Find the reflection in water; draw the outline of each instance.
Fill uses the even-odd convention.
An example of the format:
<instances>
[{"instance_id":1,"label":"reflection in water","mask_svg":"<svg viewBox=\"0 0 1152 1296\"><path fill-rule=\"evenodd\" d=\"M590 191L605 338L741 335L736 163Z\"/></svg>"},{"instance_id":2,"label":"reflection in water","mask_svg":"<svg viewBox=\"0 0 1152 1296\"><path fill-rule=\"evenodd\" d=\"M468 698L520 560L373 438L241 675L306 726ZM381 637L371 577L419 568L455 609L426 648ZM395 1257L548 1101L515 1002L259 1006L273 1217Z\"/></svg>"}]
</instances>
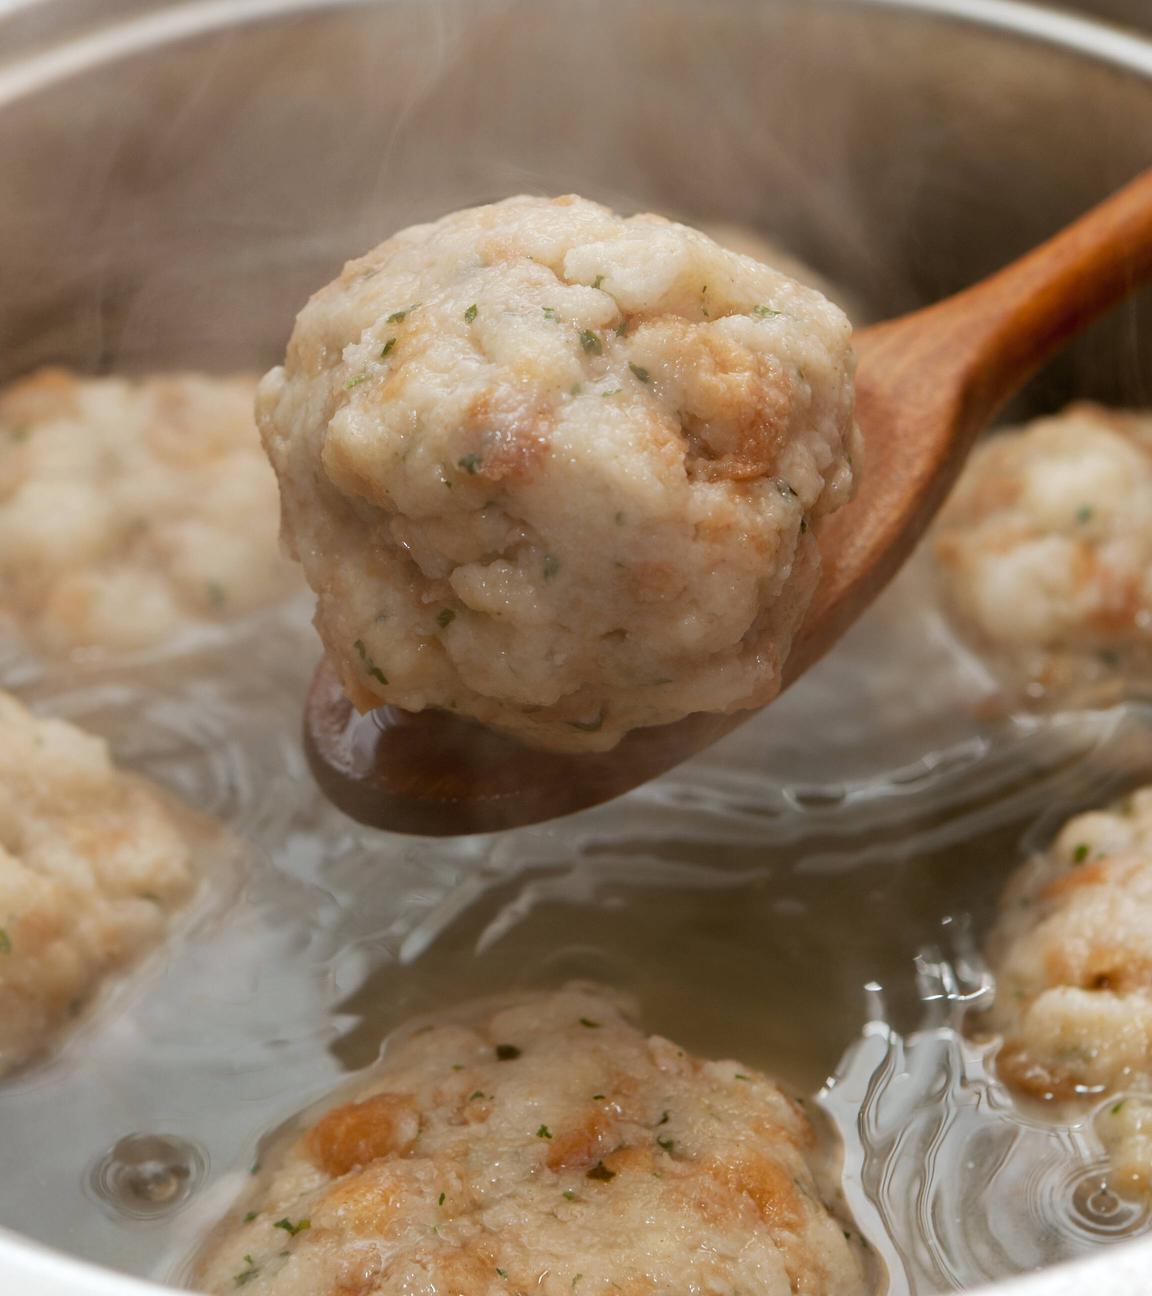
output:
<instances>
[{"instance_id":1,"label":"reflection in water","mask_svg":"<svg viewBox=\"0 0 1152 1296\"><path fill-rule=\"evenodd\" d=\"M986 680L940 625L911 570L828 660L765 713L699 759L617 802L559 822L492 837L428 840L380 835L344 820L314 792L298 740L301 699L317 651L304 607L250 621L235 632L122 665L90 663L67 678L9 656L2 661L24 697L108 736L118 756L223 820L244 845L249 867L239 896L208 910L45 1062L0 1086L7 1157L41 1173L0 1179L0 1223L141 1275L175 1276L199 1233L233 1201L265 1135L377 1057L383 1038L415 1016L441 1012L465 999L594 979L635 998L643 1025L706 1055L739 1057L805 1094L819 1091L845 1142L849 1194L860 1224L892 1271L892 1292L945 1290L1077 1253L1146 1224L1100 1186L1099 1151L1086 1130L1060 1132L1016 1111L985 1069L986 1055L957 1034L955 1013L988 992L977 949L1000 888L1022 852L1073 813L1142 780L1152 761L1152 727L1138 710L1036 719L983 720ZM160 1135L195 1148L201 1159L175 1214L109 1208L107 1177L130 1135ZM143 1194L169 1192L163 1157L144 1171Z\"/></svg>"}]
</instances>

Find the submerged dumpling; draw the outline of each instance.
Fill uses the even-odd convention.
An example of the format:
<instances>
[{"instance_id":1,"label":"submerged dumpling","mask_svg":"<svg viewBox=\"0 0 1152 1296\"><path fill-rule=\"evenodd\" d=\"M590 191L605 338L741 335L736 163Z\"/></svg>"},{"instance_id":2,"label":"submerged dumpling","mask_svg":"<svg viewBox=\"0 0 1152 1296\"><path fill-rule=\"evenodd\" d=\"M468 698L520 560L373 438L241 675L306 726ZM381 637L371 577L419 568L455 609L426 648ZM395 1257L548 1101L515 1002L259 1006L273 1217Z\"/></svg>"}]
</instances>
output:
<instances>
[{"instance_id":1,"label":"submerged dumpling","mask_svg":"<svg viewBox=\"0 0 1152 1296\"><path fill-rule=\"evenodd\" d=\"M996 436L977 449L936 527L935 550L944 596L960 628L1012 688L1038 702L1109 702L1126 692L1152 693L1152 414L1116 411L1081 402L1060 414Z\"/></svg>"},{"instance_id":2,"label":"submerged dumpling","mask_svg":"<svg viewBox=\"0 0 1152 1296\"><path fill-rule=\"evenodd\" d=\"M0 1075L39 1053L113 972L126 966L161 939L174 911L190 897L195 885L194 851L188 828L153 788L114 767L104 742L61 720L36 718L9 695L0 692Z\"/></svg>"},{"instance_id":3,"label":"submerged dumpling","mask_svg":"<svg viewBox=\"0 0 1152 1296\"><path fill-rule=\"evenodd\" d=\"M540 747L609 749L631 728L671 721L695 711L729 711L763 704L778 691L782 664L820 575L814 529L853 491L853 362L847 318L817 293L689 228L647 214L626 219L583 199L519 197L402 231L347 268L300 312L284 365L263 379L258 404L259 427L281 483L285 529L318 596L317 628L356 706L441 707L478 719Z\"/></svg>"},{"instance_id":4,"label":"submerged dumpling","mask_svg":"<svg viewBox=\"0 0 1152 1296\"><path fill-rule=\"evenodd\" d=\"M1068 821L1049 850L1029 863L1009 886L992 946L998 981L992 1023L1005 1037L997 1059L1000 1073L1010 1084L1032 1097L1055 1102L1104 1102L1096 1126L1111 1152L1116 1183L1152 1189L1152 788L1145 788L1109 810L1082 814Z\"/></svg>"},{"instance_id":5,"label":"submerged dumpling","mask_svg":"<svg viewBox=\"0 0 1152 1296\"><path fill-rule=\"evenodd\" d=\"M643 1293L746 1293L750 1296L861 1296L871 1289L844 1227L823 1202L815 1171L816 1138L801 1109L765 1077L734 1062L702 1062L666 1039L641 1035L604 996L573 989L532 998L490 1015L474 1028L444 1025L413 1034L390 1050L369 1081L305 1126L294 1142L264 1159L257 1183L213 1244L197 1275L197 1287L222 1296L243 1285L252 1296L418 1296L538 1293L542 1296L639 1296Z\"/></svg>"},{"instance_id":6,"label":"submerged dumpling","mask_svg":"<svg viewBox=\"0 0 1152 1296\"><path fill-rule=\"evenodd\" d=\"M252 412L256 378L180 374L139 379L82 377L61 369L45 369L0 391L0 613L38 649L59 655L77 649L128 650L159 644L192 624L226 619L267 604L297 587L294 568L278 551L276 482L262 454Z\"/></svg>"}]
</instances>

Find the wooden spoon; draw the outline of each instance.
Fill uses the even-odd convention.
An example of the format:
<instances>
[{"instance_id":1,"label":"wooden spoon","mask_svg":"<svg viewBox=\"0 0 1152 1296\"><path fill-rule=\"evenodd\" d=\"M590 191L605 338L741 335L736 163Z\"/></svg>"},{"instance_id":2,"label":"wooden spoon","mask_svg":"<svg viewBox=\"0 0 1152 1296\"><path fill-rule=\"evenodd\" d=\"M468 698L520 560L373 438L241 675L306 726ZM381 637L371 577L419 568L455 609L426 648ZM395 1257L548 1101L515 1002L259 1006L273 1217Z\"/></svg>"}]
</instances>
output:
<instances>
[{"instance_id":1,"label":"wooden spoon","mask_svg":"<svg viewBox=\"0 0 1152 1296\"><path fill-rule=\"evenodd\" d=\"M786 664L784 686L795 680L831 647L900 568L947 494L974 440L1005 400L1070 337L1152 275L1152 175L1150 170L1047 242L986 280L934 306L864 330L855 338L857 415L867 449L862 484L856 499L824 522L819 537L823 566L821 581ZM553 818L609 800L679 764L745 721L753 712L693 715L673 724L633 731L613 750L601 754L561 755L532 750L469 721L440 712L405 713L389 706L360 716L343 695L337 675L325 660L317 670L306 706L305 741L310 764L323 791L341 810L364 823L393 831L441 836L500 830Z\"/></svg>"}]
</instances>

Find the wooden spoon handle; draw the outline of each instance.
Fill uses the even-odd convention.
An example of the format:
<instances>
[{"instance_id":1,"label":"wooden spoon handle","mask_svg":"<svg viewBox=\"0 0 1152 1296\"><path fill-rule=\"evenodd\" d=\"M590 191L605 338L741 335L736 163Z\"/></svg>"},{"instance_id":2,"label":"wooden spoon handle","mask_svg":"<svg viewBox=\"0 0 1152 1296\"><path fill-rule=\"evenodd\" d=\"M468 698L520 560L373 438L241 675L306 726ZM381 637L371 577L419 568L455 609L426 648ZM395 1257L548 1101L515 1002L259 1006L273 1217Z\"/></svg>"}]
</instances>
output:
<instances>
[{"instance_id":1,"label":"wooden spoon handle","mask_svg":"<svg viewBox=\"0 0 1152 1296\"><path fill-rule=\"evenodd\" d=\"M906 342L914 330L947 346L937 349L934 371L923 370L923 381L935 386L955 384L966 395L962 417L966 430L974 423L983 426L1015 391L1078 330L1121 300L1152 273L1152 170L1146 171L1057 234L999 272L939 304L867 331L873 358L890 338Z\"/></svg>"},{"instance_id":2,"label":"wooden spoon handle","mask_svg":"<svg viewBox=\"0 0 1152 1296\"><path fill-rule=\"evenodd\" d=\"M1152 272L1152 173L1150 169L1037 249L973 289L972 294L995 327L989 329L974 370L970 392L975 418L986 419L1082 325L1123 299Z\"/></svg>"},{"instance_id":3,"label":"wooden spoon handle","mask_svg":"<svg viewBox=\"0 0 1152 1296\"><path fill-rule=\"evenodd\" d=\"M858 356L857 411L866 442L862 483L857 499L825 521L819 536L823 562L823 578L787 663L786 679L794 679L821 657L903 564L957 478L972 442L1007 398L1071 336L1152 274L1152 171L1148 171L1024 257L967 290L919 312L863 330L855 339Z\"/></svg>"}]
</instances>

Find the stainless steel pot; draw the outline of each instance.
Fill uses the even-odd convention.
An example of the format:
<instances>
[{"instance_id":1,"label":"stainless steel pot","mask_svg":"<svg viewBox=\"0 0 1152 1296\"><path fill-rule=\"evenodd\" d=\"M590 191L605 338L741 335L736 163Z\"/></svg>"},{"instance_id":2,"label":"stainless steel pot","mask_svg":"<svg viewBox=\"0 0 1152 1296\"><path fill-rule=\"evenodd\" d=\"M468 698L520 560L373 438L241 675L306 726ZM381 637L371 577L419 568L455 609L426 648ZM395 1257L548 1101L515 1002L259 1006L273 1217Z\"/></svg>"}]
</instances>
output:
<instances>
[{"instance_id":1,"label":"stainless steel pot","mask_svg":"<svg viewBox=\"0 0 1152 1296\"><path fill-rule=\"evenodd\" d=\"M1090 14L1096 17L1140 30L1152 29L1152 8L1143 0L1064 0L1063 7L1080 14Z\"/></svg>"},{"instance_id":2,"label":"stainless steel pot","mask_svg":"<svg viewBox=\"0 0 1152 1296\"><path fill-rule=\"evenodd\" d=\"M875 317L901 311L956 289L1020 252L1152 161L1152 44L1065 14L1007 0L464 0L217 0L164 4L123 0L0 0L0 379L52 360L87 369L263 365L278 354L298 304L343 262L404 223L517 190L577 191L619 205L760 225L861 297ZM1126 404L1152 404L1152 299L1146 294L1094 329L1031 386L1020 407L1052 406L1075 394ZM158 1289L0 1233L0 1291L18 1296L128 1296ZM1146 1296L1152 1289L1152 1240L999 1287L1022 1296Z\"/></svg>"}]
</instances>

